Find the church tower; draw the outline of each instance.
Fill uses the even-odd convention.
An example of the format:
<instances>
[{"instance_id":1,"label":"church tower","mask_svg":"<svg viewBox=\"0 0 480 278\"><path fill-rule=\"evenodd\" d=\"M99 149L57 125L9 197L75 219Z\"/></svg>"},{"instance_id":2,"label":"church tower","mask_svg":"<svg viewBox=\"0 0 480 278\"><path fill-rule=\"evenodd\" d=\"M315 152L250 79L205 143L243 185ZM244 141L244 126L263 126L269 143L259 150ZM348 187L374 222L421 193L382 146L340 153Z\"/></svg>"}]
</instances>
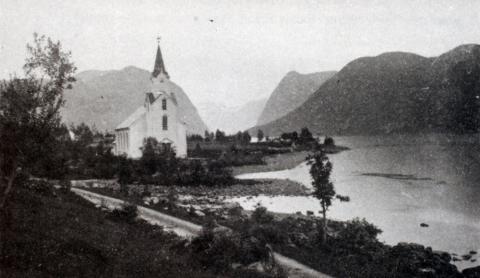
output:
<instances>
[{"instance_id":1,"label":"church tower","mask_svg":"<svg viewBox=\"0 0 480 278\"><path fill-rule=\"evenodd\" d=\"M173 148L179 157L185 157L187 154L186 129L186 124L179 116L178 109L179 109L176 97L176 93L180 93L181 89L177 85L170 81L170 77L166 70L160 47L160 43L158 42L156 55L153 69L150 80L150 86L145 94L144 105L138 109L116 128L116 154L127 154L128 157L137 158L141 156L141 149L146 138L153 137L161 144L169 148Z\"/></svg>"}]
</instances>

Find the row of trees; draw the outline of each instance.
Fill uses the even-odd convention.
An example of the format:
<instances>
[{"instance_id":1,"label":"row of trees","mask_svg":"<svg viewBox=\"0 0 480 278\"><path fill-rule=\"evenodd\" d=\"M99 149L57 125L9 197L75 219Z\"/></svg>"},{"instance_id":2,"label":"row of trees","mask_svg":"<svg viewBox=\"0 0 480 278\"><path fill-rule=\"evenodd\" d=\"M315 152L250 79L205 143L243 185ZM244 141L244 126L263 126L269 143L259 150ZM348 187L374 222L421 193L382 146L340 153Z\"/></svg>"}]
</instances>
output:
<instances>
[{"instance_id":1,"label":"row of trees","mask_svg":"<svg viewBox=\"0 0 480 278\"><path fill-rule=\"evenodd\" d=\"M234 179L230 170L222 160L197 160L181 159L176 157L175 150L158 143L155 138L146 138L142 150L142 157L138 160L134 160L123 157L119 157L118 177L120 184L124 185L135 182L143 184L172 185L184 185L195 186L202 185L206 186L223 185L229 185L233 183Z\"/></svg>"},{"instance_id":2,"label":"row of trees","mask_svg":"<svg viewBox=\"0 0 480 278\"><path fill-rule=\"evenodd\" d=\"M205 131L204 136L204 137L199 136L201 135L194 135L190 137L191 140L196 141L214 142L225 143L229 142L239 144L246 144L250 143L251 139L251 138L250 134L246 131L242 132L243 131L238 131L236 134L228 135L223 131L218 129L214 132Z\"/></svg>"}]
</instances>

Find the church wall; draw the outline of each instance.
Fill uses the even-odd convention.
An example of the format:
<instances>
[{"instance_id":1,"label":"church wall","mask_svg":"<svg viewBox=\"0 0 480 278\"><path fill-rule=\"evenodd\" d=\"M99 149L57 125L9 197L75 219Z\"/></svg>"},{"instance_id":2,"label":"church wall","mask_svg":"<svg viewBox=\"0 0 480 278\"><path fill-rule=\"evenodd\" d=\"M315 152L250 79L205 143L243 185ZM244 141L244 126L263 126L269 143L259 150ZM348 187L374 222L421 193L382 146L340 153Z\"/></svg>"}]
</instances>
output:
<instances>
[{"instance_id":1,"label":"church wall","mask_svg":"<svg viewBox=\"0 0 480 278\"><path fill-rule=\"evenodd\" d=\"M130 144L128 152L128 156L132 158L140 158L142 154L141 149L139 149L143 146L144 136L146 133L146 121L145 116L143 116L140 118L131 125L129 129L129 142Z\"/></svg>"},{"instance_id":2,"label":"church wall","mask_svg":"<svg viewBox=\"0 0 480 278\"><path fill-rule=\"evenodd\" d=\"M183 124L178 124L177 135L178 140L177 141L177 146L176 150L177 152L177 156L182 157L186 157L187 155L187 149L186 130L186 126Z\"/></svg>"},{"instance_id":3,"label":"church wall","mask_svg":"<svg viewBox=\"0 0 480 278\"><path fill-rule=\"evenodd\" d=\"M173 143L172 147L174 147L179 156L179 151L184 152L182 142L179 142L179 135L177 131L180 125L178 121L177 114L177 106L169 96L164 93L152 104L147 112L146 120L147 124L147 137L154 137L160 142L164 139L168 139L174 142ZM168 129L163 131L163 117L165 114L168 118ZM164 97L167 101L167 110L162 110L162 100Z\"/></svg>"},{"instance_id":4,"label":"church wall","mask_svg":"<svg viewBox=\"0 0 480 278\"><path fill-rule=\"evenodd\" d=\"M115 153L116 155L127 154L128 152L129 139L128 136L128 129L123 129L119 130L116 130L115 133L116 142L115 145Z\"/></svg>"}]
</instances>

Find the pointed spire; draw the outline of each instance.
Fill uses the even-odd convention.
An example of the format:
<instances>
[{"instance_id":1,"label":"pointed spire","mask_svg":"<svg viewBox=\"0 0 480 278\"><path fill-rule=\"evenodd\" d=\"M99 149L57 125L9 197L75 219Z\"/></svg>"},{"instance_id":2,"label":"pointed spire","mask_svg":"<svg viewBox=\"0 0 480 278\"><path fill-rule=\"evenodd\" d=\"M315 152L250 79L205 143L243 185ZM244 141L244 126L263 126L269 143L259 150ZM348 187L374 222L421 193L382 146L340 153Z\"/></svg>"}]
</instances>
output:
<instances>
[{"instance_id":1,"label":"pointed spire","mask_svg":"<svg viewBox=\"0 0 480 278\"><path fill-rule=\"evenodd\" d=\"M169 76L165 68L165 67L161 51L160 46L160 37L158 37L157 40L158 43L156 57L153 71L152 73L152 77L156 78L158 75L162 73L169 79Z\"/></svg>"}]
</instances>

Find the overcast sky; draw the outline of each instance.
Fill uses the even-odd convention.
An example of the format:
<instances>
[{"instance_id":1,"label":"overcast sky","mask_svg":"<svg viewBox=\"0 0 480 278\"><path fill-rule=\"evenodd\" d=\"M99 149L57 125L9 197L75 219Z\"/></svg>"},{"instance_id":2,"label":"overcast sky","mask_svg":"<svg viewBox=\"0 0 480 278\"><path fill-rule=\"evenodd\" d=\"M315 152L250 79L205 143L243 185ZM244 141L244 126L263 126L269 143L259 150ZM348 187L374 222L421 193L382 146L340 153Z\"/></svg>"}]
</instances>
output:
<instances>
[{"instance_id":1,"label":"overcast sky","mask_svg":"<svg viewBox=\"0 0 480 278\"><path fill-rule=\"evenodd\" d=\"M20 72L26 54L25 45L32 40L32 33L37 32L61 41L65 48L73 51L73 59L80 71L92 69L119 69L131 65L150 70L153 66L157 35L162 37L161 45L167 69L173 81L180 85L195 103L213 101L230 105L238 105L250 100L267 97L286 73L292 70L305 73L328 70L339 70L349 61L362 56L371 56L390 51L410 51L426 56L435 56L463 43L480 43L480 0L430 1L344 1L340 0L324 1L178 1L146 0L142 1L44 0L0 0L0 79L14 72Z\"/></svg>"}]
</instances>

